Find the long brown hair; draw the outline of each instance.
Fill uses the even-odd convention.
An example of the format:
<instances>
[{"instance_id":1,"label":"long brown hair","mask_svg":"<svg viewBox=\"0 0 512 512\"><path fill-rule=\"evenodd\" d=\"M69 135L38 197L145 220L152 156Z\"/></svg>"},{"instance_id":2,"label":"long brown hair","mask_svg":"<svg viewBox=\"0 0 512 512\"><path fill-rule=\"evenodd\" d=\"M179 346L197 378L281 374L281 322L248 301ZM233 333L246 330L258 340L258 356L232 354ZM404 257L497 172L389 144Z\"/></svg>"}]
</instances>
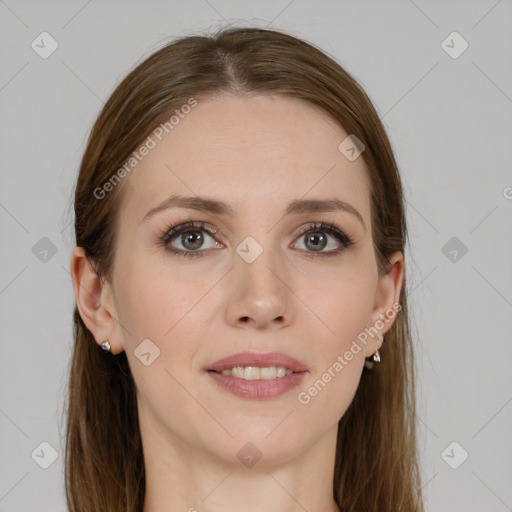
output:
<instances>
[{"instance_id":1,"label":"long brown hair","mask_svg":"<svg viewBox=\"0 0 512 512\"><path fill-rule=\"evenodd\" d=\"M311 44L283 32L253 28L226 28L211 36L188 36L174 41L157 51L131 71L110 96L93 126L81 164L76 186L74 204L76 245L82 247L100 280L111 279L119 209L123 188L122 183L98 201L93 192L105 184L156 127L192 98L201 99L217 94L278 94L300 98L315 105L328 114L348 133L354 135L365 144L363 156L370 177L373 239L379 274L387 272L390 254L405 250L406 228L401 181L388 137L370 100L356 80L331 58ZM401 310L388 333L381 351L382 361L371 371L364 371L354 399L339 422L334 478L334 498L342 512L418 512L423 510L416 442L414 370L404 276L400 299ZM136 401L135 384L124 351L115 356L103 353L74 305L74 350L71 361L67 417L65 479L67 501L70 512L139 512L144 504L145 472Z\"/></svg>"}]
</instances>

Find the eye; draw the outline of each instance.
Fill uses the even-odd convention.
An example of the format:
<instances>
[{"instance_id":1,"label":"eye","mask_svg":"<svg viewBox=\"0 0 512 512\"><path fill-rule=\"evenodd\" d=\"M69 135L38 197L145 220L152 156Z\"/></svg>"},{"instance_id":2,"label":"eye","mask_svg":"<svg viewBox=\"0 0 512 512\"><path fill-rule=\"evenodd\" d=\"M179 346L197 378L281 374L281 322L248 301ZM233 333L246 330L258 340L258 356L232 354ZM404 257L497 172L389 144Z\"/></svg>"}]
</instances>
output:
<instances>
[{"instance_id":1,"label":"eye","mask_svg":"<svg viewBox=\"0 0 512 512\"><path fill-rule=\"evenodd\" d=\"M207 253L206 249L221 248L222 244L218 243L213 236L218 232L215 227L203 222L190 222L171 227L161 239L161 244L171 253L188 257L198 257L203 256ZM324 256L335 256L354 244L351 238L332 224L321 222L307 225L299 231L295 238L303 237L305 247L304 251L311 257ZM323 251L325 247L329 248L329 237L338 241L338 249L335 243L331 250ZM205 246L205 241L211 240L210 244ZM181 248L177 246L173 244L180 244Z\"/></svg>"},{"instance_id":2,"label":"eye","mask_svg":"<svg viewBox=\"0 0 512 512\"><path fill-rule=\"evenodd\" d=\"M177 226L171 227L162 238L162 242L168 250L172 253L191 257L204 255L204 249L223 246L212 237L217 231L214 227L202 222L197 223L193 222L189 222ZM214 242L205 247L205 233L206 235L206 241L209 237ZM174 240L181 245L182 249L171 244Z\"/></svg>"},{"instance_id":3,"label":"eye","mask_svg":"<svg viewBox=\"0 0 512 512\"><path fill-rule=\"evenodd\" d=\"M321 256L333 256L338 254L354 244L354 243L350 237L344 233L333 224L322 223L314 223L307 226L300 231L298 235L299 239L304 241L305 251L312 253L312 257ZM322 250L329 246L329 237L336 239L341 246L336 249L336 244L334 244L334 250L324 251Z\"/></svg>"}]
</instances>

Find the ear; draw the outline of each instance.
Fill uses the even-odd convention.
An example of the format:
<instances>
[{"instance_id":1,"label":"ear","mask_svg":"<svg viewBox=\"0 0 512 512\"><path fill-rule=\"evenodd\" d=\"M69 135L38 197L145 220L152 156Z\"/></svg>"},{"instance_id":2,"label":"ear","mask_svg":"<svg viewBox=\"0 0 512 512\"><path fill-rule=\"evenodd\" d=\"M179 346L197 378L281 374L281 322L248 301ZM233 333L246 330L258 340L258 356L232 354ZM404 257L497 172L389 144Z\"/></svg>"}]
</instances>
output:
<instances>
[{"instance_id":1,"label":"ear","mask_svg":"<svg viewBox=\"0 0 512 512\"><path fill-rule=\"evenodd\" d=\"M98 345L108 339L111 345L112 353L116 354L124 349L117 339L109 338L115 332L116 318L111 285L106 281L101 281L92 267L82 247L75 247L72 252L70 264L71 274L77 307L83 322L93 335Z\"/></svg>"},{"instance_id":2,"label":"ear","mask_svg":"<svg viewBox=\"0 0 512 512\"><path fill-rule=\"evenodd\" d=\"M391 328L400 310L399 300L404 278L404 258L402 252L399 251L392 254L389 258L388 273L379 277L375 298L374 307L371 317L371 322L372 332L376 331L383 335ZM381 348L383 340L377 340L378 333L373 337L369 337L370 341L366 346L366 357L369 357Z\"/></svg>"}]
</instances>

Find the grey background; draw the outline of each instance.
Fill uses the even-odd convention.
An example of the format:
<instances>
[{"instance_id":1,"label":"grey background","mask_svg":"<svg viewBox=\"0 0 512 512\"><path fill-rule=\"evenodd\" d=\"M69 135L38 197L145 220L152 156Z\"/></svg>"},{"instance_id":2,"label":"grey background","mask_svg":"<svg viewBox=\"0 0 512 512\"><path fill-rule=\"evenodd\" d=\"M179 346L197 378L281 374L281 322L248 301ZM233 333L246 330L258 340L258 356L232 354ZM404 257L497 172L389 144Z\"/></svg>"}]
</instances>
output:
<instances>
[{"instance_id":1,"label":"grey background","mask_svg":"<svg viewBox=\"0 0 512 512\"><path fill-rule=\"evenodd\" d=\"M419 437L427 511L512 511L512 443L510 433L512 414L512 229L512 142L512 4L510 0L461 2L393 1L243 1L213 0L132 2L92 1L47 2L0 0L0 143L1 155L0 220L2 240L0 275L1 346L0 369L0 511L64 511L63 476L64 423L61 417L72 343L71 316L74 298L68 266L73 238L70 199L86 137L104 101L129 69L172 38L229 23L285 29L318 45L335 58L360 81L379 111L391 140L404 179L410 237L408 278L419 373ZM45 60L30 45L45 30L58 42L58 49ZM441 44L455 30L470 44L458 58L452 58ZM58 459L45 470L39 465L50 461L51 451L42 441L56 449ZM449 38L446 43L456 52L462 46ZM465 450L470 456L461 464Z\"/></svg>"}]
</instances>

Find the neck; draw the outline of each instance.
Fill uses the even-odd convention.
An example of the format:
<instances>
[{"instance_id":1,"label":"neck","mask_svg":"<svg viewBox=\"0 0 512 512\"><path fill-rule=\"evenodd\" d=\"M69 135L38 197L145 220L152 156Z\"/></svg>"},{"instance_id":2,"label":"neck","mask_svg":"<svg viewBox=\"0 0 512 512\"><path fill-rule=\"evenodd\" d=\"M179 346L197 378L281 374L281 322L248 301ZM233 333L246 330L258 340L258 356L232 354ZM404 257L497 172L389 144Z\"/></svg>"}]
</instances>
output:
<instances>
[{"instance_id":1,"label":"neck","mask_svg":"<svg viewBox=\"0 0 512 512\"><path fill-rule=\"evenodd\" d=\"M140 421L146 471L146 488L143 512L200 512L206 510L213 512L227 512L244 510L244 512L268 511L291 512L302 510L313 512L340 512L333 498L333 478L336 441L336 428L328 432L314 444L284 462L263 456L253 467L247 467L236 458L223 457L221 447L216 445L214 450L205 447L190 446L187 442L172 435L155 421ZM244 446L245 441L231 440L235 446Z\"/></svg>"}]
</instances>

